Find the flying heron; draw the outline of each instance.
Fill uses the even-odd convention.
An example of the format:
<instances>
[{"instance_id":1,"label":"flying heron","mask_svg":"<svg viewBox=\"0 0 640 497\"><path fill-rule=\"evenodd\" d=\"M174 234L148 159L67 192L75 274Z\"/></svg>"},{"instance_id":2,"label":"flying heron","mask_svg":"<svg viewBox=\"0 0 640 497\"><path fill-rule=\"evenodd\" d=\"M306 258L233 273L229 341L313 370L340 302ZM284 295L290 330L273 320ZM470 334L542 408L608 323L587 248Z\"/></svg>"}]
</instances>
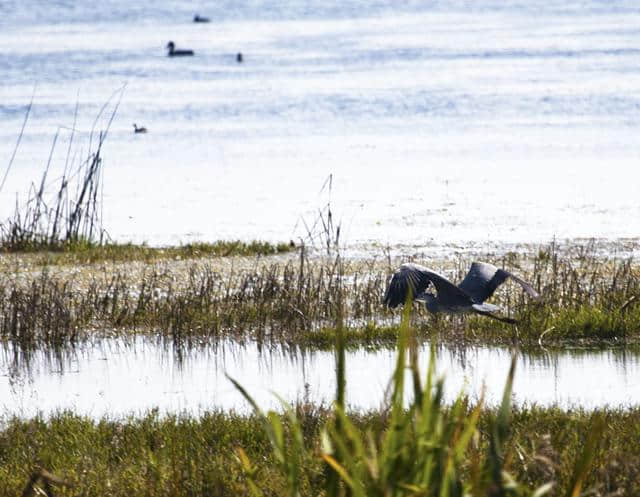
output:
<instances>
[{"instance_id":1,"label":"flying heron","mask_svg":"<svg viewBox=\"0 0 640 497\"><path fill-rule=\"evenodd\" d=\"M530 284L509 272L487 263L481 262L473 262L469 271L461 283L457 286L441 275L423 266L412 263L402 264L392 277L383 300L384 304L392 309L404 303L410 294L415 301L422 302L430 313L475 313L505 322L513 324L516 320L509 318L497 316L493 314L501 309L497 306L485 302L506 279L510 278L519 284L533 298L537 300L541 297ZM425 292L431 283L435 287L437 294Z\"/></svg>"}]
</instances>

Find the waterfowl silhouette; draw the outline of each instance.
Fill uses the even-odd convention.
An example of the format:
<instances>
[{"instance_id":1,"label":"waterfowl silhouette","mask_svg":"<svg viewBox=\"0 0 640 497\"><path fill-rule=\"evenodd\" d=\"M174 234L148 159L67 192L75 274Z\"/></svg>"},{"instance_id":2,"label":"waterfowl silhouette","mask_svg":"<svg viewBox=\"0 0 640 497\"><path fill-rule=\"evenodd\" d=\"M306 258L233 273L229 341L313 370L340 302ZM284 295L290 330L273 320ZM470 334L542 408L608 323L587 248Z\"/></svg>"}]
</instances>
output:
<instances>
[{"instance_id":1,"label":"waterfowl silhouette","mask_svg":"<svg viewBox=\"0 0 640 497\"><path fill-rule=\"evenodd\" d=\"M134 133L147 133L147 128L145 127L139 127L134 123L133 125L134 129Z\"/></svg>"},{"instance_id":2,"label":"waterfowl silhouette","mask_svg":"<svg viewBox=\"0 0 640 497\"><path fill-rule=\"evenodd\" d=\"M207 17L203 17L196 14L193 19L193 22L200 23L206 23L210 22L210 19Z\"/></svg>"},{"instance_id":3,"label":"waterfowl silhouette","mask_svg":"<svg viewBox=\"0 0 640 497\"><path fill-rule=\"evenodd\" d=\"M238 63L242 63L243 61L243 54L239 52L236 56L236 60Z\"/></svg>"},{"instance_id":4,"label":"waterfowl silhouette","mask_svg":"<svg viewBox=\"0 0 640 497\"><path fill-rule=\"evenodd\" d=\"M409 297L418 302L423 303L427 310L433 314L442 313L454 314L459 313L474 313L512 324L517 322L513 319L493 314L501 309L497 306L485 302L508 277L517 283L535 300L540 300L540 296L531 285L512 273L487 263L481 262L473 262L469 271L461 283L456 285L443 276L423 266L412 263L402 264L392 277L386 290L383 302L387 307L392 308L405 304ZM437 295L426 291L430 285L434 285Z\"/></svg>"},{"instance_id":5,"label":"waterfowl silhouette","mask_svg":"<svg viewBox=\"0 0 640 497\"><path fill-rule=\"evenodd\" d=\"M183 49L177 50L175 48L175 44L173 41L169 41L166 47L168 50L168 56L172 57L175 56L193 56L195 51L191 50L187 50Z\"/></svg>"}]
</instances>

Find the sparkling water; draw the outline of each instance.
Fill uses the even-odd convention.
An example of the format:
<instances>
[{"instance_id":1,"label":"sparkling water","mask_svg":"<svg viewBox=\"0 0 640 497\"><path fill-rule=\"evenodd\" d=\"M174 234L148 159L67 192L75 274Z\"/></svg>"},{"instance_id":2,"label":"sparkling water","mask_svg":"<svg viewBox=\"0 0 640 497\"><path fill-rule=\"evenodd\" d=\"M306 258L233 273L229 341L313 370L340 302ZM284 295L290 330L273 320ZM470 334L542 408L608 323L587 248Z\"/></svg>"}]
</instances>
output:
<instances>
[{"instance_id":1,"label":"sparkling water","mask_svg":"<svg viewBox=\"0 0 640 497\"><path fill-rule=\"evenodd\" d=\"M640 234L639 168L640 150L640 5L630 1L470 1L324 0L177 2L0 0L0 170L4 176L32 95L33 104L17 154L0 195L0 214L10 216L17 201L24 201L32 180L38 182L50 155L55 131L60 133L52 155L50 181L61 175L67 158L77 161L88 153L90 132L103 104L109 104L96 129L103 129L118 96L110 97L126 84L102 153L105 162L103 201L104 226L114 240L168 244L225 239L298 240L312 223L329 201L345 246L431 246L534 243L581 237L615 240ZM196 53L193 57L167 58L165 46L169 40ZM132 123L149 128L148 134L134 134ZM194 14L210 17L210 23L192 23ZM324 184L332 174L331 197Z\"/></svg>"}]
</instances>

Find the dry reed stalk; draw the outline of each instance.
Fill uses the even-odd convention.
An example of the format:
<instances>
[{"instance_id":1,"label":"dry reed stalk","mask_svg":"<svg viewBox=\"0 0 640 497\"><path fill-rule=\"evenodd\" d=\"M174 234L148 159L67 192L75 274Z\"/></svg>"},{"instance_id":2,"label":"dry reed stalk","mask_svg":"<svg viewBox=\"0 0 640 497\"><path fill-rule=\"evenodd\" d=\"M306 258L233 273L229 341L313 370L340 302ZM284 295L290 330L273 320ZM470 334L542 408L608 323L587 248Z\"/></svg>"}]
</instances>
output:
<instances>
[{"instance_id":1,"label":"dry reed stalk","mask_svg":"<svg viewBox=\"0 0 640 497\"><path fill-rule=\"evenodd\" d=\"M63 172L51 199L47 198L47 192L50 188L47 179L51 170L54 153L62 127L58 128L54 137L47 162L37 188L32 184L28 191L26 204L22 205L17 201L13 216L0 224L0 247L7 251L30 250L40 248L55 249L70 243L82 242L90 244L104 241L104 230L102 226L102 210L97 193L101 190L102 168L102 148L118 109L124 90L123 86L111 95L100 111L94 122L94 127L108 107L112 105L111 113L107 120L106 128L100 132L94 149L91 145L95 129L91 129L89 152L86 158L71 170L72 144L75 136L78 106L77 102Z\"/></svg>"}]
</instances>

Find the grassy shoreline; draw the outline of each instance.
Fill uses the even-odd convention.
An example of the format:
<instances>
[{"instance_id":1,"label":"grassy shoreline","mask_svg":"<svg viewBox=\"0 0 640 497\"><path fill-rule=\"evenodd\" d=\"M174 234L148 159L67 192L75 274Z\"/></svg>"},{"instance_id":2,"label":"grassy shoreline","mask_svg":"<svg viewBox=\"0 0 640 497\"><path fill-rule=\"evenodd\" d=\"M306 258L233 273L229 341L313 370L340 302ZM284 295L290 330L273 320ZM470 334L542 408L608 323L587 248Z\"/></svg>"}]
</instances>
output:
<instances>
[{"instance_id":1,"label":"grassy shoreline","mask_svg":"<svg viewBox=\"0 0 640 497\"><path fill-rule=\"evenodd\" d=\"M28 419L10 418L2 420L0 431L0 495L20 496L32 470L38 465L73 483L75 488L57 491L55 495L113 496L146 495L160 496L205 495L248 495L247 479L236 456L237 447L242 447L254 466L256 478L260 482L265 495L285 495L286 482L278 471L261 421L257 416L213 411L198 416L176 415L160 416L155 410L141 416L116 419L107 417L95 420L68 412ZM512 409L509 435L505 448L505 469L517 479L533 487L552 481L557 494L569 484L573 461L580 452L590 426L597 415L604 418L605 426L592 468L587 475L583 488L592 490L591 495L638 495L640 487L640 408L618 409L602 409L595 413L578 410L565 411L555 408L526 407ZM321 445L320 428L329 418L329 410L300 404L296 409L309 453L301 472L310 477L303 484L301 495L319 495L325 482L318 453ZM388 411L350 414L358 431L380 436L388 422ZM475 454L487 450L490 421L496 414L495 409L483 409L478 420L479 436L470 450Z\"/></svg>"},{"instance_id":2,"label":"grassy shoreline","mask_svg":"<svg viewBox=\"0 0 640 497\"><path fill-rule=\"evenodd\" d=\"M164 260L196 259L210 257L253 256L261 256L288 253L296 249L292 242L275 244L268 242L256 241L246 242L238 240L222 240L211 243L191 243L177 246L153 247L144 244L122 243L108 243L100 245L83 242L77 242L52 245L39 245L23 248L18 251L0 247L0 254L26 255L31 257L36 265L44 266L59 265L73 265L94 264L105 262L111 263L141 261L147 263L151 263Z\"/></svg>"}]
</instances>

